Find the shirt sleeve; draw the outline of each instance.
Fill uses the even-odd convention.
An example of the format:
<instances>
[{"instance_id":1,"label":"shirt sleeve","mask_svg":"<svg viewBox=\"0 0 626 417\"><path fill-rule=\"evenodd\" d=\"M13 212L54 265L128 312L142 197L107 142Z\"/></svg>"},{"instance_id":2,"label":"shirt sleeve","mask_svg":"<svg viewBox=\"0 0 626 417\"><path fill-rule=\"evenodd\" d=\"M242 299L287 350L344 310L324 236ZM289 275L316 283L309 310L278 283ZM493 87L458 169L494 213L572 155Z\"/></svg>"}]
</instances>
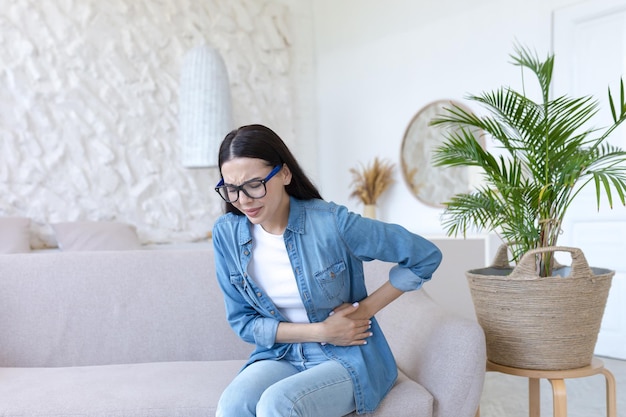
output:
<instances>
[{"instance_id":1,"label":"shirt sleeve","mask_svg":"<svg viewBox=\"0 0 626 417\"><path fill-rule=\"evenodd\" d=\"M389 273L389 280L392 286L399 290L404 292L416 290L422 287L423 284L431 279L432 276L427 278L423 278L415 274L409 269L398 266L394 266Z\"/></svg>"},{"instance_id":2,"label":"shirt sleeve","mask_svg":"<svg viewBox=\"0 0 626 417\"><path fill-rule=\"evenodd\" d=\"M402 226L363 217L357 214L350 212L344 206L337 206L336 216L337 226L340 234L354 255L364 261L370 261L374 259L398 264L390 270L389 280L394 287L405 292L419 289L425 282L429 281L441 262L442 254L438 247L430 241L421 236L411 232Z\"/></svg>"},{"instance_id":3,"label":"shirt sleeve","mask_svg":"<svg viewBox=\"0 0 626 417\"><path fill-rule=\"evenodd\" d=\"M276 337L279 321L274 319L262 317L258 316L255 320L254 325L254 336L255 344L270 349L275 343Z\"/></svg>"},{"instance_id":4,"label":"shirt sleeve","mask_svg":"<svg viewBox=\"0 0 626 417\"><path fill-rule=\"evenodd\" d=\"M242 340L249 343L268 348L274 346L279 321L272 318L264 317L257 311L254 308L239 291L231 281L231 269L227 257L234 256L229 249L223 247L222 237L219 231L214 228L213 241L216 270L217 279L224 298L227 319L231 327ZM230 262L232 265L236 262Z\"/></svg>"}]
</instances>

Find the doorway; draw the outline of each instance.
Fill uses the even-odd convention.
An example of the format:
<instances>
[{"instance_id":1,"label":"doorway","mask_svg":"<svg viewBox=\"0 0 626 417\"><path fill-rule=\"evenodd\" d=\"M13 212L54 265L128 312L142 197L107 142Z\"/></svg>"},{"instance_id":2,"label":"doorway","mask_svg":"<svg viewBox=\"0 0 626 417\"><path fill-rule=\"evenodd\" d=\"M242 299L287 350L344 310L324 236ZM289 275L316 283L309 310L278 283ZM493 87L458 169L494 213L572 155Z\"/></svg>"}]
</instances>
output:
<instances>
[{"instance_id":1,"label":"doorway","mask_svg":"<svg viewBox=\"0 0 626 417\"><path fill-rule=\"evenodd\" d=\"M619 81L626 73L626 0L590 0L555 11L553 17L553 51L556 55L553 79L553 98L565 94L577 97L591 95L599 102L599 109L592 121L594 126L602 132L612 121L607 91L609 86L614 97L619 97ZM626 360L626 208L618 202L611 211L607 199L601 200L601 208L597 210L595 187L590 185L576 199L569 210L563 225L563 234L559 240L560 245L578 247L582 249L590 265L616 270L596 347L596 354ZM626 149L626 124L607 139L609 143Z\"/></svg>"}]
</instances>

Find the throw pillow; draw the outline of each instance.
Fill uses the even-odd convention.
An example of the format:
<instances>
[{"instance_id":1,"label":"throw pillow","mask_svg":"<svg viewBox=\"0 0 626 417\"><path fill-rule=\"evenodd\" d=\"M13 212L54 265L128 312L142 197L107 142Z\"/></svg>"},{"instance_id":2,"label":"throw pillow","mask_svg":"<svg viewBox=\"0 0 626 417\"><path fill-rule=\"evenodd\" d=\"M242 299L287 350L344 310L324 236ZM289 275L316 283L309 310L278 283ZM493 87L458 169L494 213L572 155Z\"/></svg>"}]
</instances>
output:
<instances>
[{"instance_id":1,"label":"throw pillow","mask_svg":"<svg viewBox=\"0 0 626 417\"><path fill-rule=\"evenodd\" d=\"M58 246L62 251L93 251L116 250L129 250L140 249L141 245L134 226L125 223L115 222L77 221L52 224Z\"/></svg>"},{"instance_id":2,"label":"throw pillow","mask_svg":"<svg viewBox=\"0 0 626 417\"><path fill-rule=\"evenodd\" d=\"M30 242L30 219L22 217L0 217L0 253L18 253L29 252L31 251Z\"/></svg>"}]
</instances>

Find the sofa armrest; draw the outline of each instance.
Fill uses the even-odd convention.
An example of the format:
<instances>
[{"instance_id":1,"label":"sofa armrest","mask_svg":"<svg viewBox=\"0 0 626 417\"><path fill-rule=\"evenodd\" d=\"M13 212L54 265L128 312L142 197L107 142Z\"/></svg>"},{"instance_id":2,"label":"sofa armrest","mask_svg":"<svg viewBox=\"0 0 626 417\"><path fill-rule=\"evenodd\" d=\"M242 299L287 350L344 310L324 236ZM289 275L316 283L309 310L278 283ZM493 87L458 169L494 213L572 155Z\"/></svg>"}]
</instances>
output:
<instances>
[{"instance_id":1,"label":"sofa armrest","mask_svg":"<svg viewBox=\"0 0 626 417\"><path fill-rule=\"evenodd\" d=\"M407 370L408 374L432 393L435 398L434 415L440 417L473 417L479 405L485 376L486 352L484 334L482 329L477 322L455 316L445 311L435 312L435 306L428 324L422 327L424 342L421 346L419 353L414 352L410 359L404 365L412 368Z\"/></svg>"},{"instance_id":2,"label":"sofa armrest","mask_svg":"<svg viewBox=\"0 0 626 417\"><path fill-rule=\"evenodd\" d=\"M473 417L479 405L485 375L486 353L484 334L477 321L461 317L446 310L435 302L427 293L428 282L424 289L406 293L380 312L377 317L394 354L399 369L428 390L434 396L434 417ZM368 268L368 285L372 290L384 282L384 264L378 263Z\"/></svg>"}]
</instances>

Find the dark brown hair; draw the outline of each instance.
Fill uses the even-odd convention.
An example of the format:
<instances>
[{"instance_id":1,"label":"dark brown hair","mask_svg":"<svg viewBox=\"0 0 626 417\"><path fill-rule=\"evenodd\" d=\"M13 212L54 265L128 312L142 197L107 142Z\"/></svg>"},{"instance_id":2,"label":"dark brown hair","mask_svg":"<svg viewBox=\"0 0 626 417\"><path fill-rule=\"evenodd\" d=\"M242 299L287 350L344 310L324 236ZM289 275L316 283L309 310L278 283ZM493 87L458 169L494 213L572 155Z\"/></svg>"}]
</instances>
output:
<instances>
[{"instance_id":1,"label":"dark brown hair","mask_svg":"<svg viewBox=\"0 0 626 417\"><path fill-rule=\"evenodd\" d=\"M280 137L268 127L256 124L239 127L227 134L221 144L219 151L218 162L221 176L221 168L224 163L235 158L242 157L262 159L271 167L287 165L293 175L291 181L285 188L288 195L301 200L322 199L321 194L306 175L289 149ZM231 204L226 202L226 212L242 215L242 213Z\"/></svg>"}]
</instances>

